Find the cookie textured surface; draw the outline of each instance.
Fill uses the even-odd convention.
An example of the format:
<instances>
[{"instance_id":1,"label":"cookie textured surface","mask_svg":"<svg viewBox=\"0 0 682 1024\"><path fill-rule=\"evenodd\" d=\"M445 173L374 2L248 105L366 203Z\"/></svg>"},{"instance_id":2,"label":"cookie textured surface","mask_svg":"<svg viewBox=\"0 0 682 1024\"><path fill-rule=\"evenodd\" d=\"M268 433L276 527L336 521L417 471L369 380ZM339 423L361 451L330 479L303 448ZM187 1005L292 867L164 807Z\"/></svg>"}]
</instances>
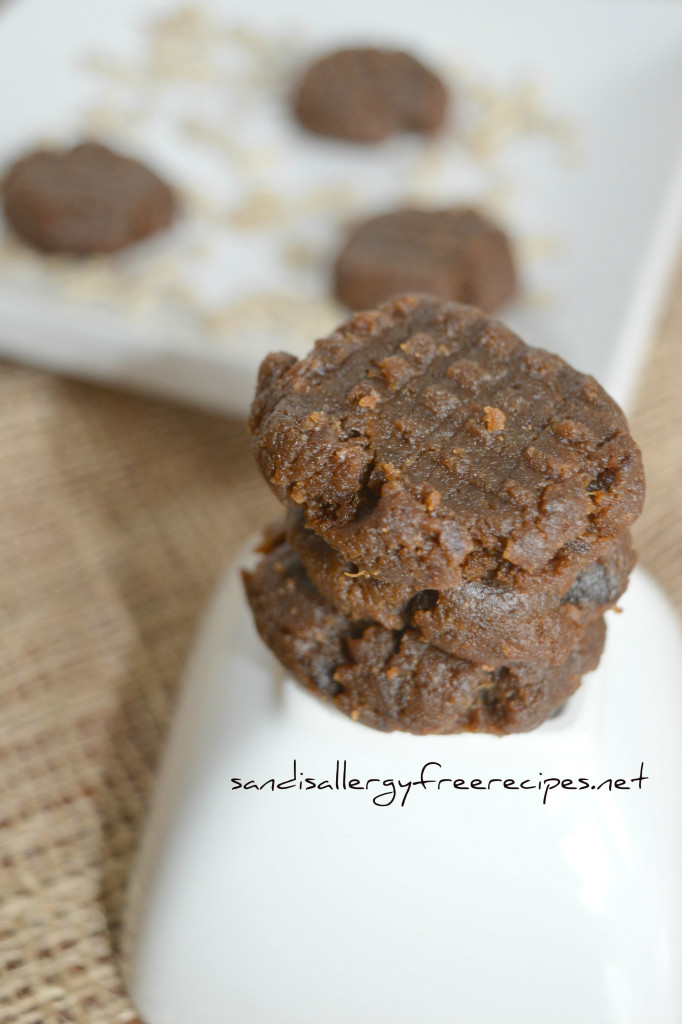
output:
<instances>
[{"instance_id":1,"label":"cookie textured surface","mask_svg":"<svg viewBox=\"0 0 682 1024\"><path fill-rule=\"evenodd\" d=\"M43 251L82 254L113 252L166 228L173 219L175 203L171 190L158 176L138 161L121 156L98 144L85 143L66 151L37 151L21 159L10 168L2 183L5 216L14 231L27 243Z\"/></svg>"},{"instance_id":2,"label":"cookie textured surface","mask_svg":"<svg viewBox=\"0 0 682 1024\"><path fill-rule=\"evenodd\" d=\"M581 676L596 666L602 650L605 631L602 617L595 619L584 633L581 642L561 665L551 668L523 665L492 669L468 662L423 643L414 630L391 631L377 624L355 623L327 603L313 587L293 550L284 542L265 555L254 572L245 574L246 590L261 637L280 661L308 688L331 703L354 720L383 731L400 730L421 734L470 731L503 734L530 730L541 724L579 687Z\"/></svg>"},{"instance_id":3,"label":"cookie textured surface","mask_svg":"<svg viewBox=\"0 0 682 1024\"><path fill-rule=\"evenodd\" d=\"M566 659L594 618L613 607L626 588L635 559L628 532L616 540L608 552L577 576L568 590L566 582L555 590L521 591L514 587L481 581L462 581L458 587L439 591L434 589L415 590L408 585L381 581L365 575L310 530L304 528L301 514L290 511L285 534L315 588L332 606L354 621L373 621L393 631L411 627L422 641L467 660L498 667L516 662L555 665Z\"/></svg>"},{"instance_id":4,"label":"cookie textured surface","mask_svg":"<svg viewBox=\"0 0 682 1024\"><path fill-rule=\"evenodd\" d=\"M306 525L365 573L389 581L435 589L457 586L462 578L507 584L530 590L545 588L556 579L571 579L598 559L639 514L645 493L641 458L621 410L592 377L577 372L557 356L527 346L512 332L474 308L421 296L408 296L353 317L300 360L282 353L269 356L262 364L250 421L255 455L262 472L281 502L302 509Z\"/></svg>"},{"instance_id":5,"label":"cookie textured surface","mask_svg":"<svg viewBox=\"0 0 682 1024\"><path fill-rule=\"evenodd\" d=\"M411 291L429 293L442 300L452 300L476 306L487 312L493 311L513 296L516 290L516 272L509 238L499 227L472 208L437 210L405 209L377 216L358 225L351 231L338 256L334 271L334 291L339 300L354 309L372 308L395 295Z\"/></svg>"},{"instance_id":6,"label":"cookie textured surface","mask_svg":"<svg viewBox=\"0 0 682 1024\"><path fill-rule=\"evenodd\" d=\"M294 104L295 116L309 131L354 142L373 143L403 131L415 131L429 134L437 131L443 123L448 103L447 93L441 80L409 53L372 48L343 49L322 57L308 68L300 83Z\"/></svg>"}]
</instances>

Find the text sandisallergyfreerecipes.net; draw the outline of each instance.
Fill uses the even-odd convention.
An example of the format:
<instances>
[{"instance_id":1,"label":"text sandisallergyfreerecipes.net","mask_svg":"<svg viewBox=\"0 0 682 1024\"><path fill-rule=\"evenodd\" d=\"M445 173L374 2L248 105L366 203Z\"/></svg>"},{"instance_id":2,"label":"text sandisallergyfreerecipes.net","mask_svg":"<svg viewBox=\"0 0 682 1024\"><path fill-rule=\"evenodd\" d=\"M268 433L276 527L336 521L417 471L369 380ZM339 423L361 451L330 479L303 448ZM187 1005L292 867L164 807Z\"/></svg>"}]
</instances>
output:
<instances>
[{"instance_id":1,"label":"text sandisallergyfreerecipes.net","mask_svg":"<svg viewBox=\"0 0 682 1024\"><path fill-rule=\"evenodd\" d=\"M638 773L631 777L609 777L592 779L586 776L568 777L546 776L541 772L522 779L496 777L486 779L457 777L454 773L449 777L443 770L443 765L436 761L425 762L414 778L405 780L396 778L360 777L353 774L346 760L336 760L331 773L320 776L307 775L294 757L291 773L259 779L235 776L231 778L232 789L253 792L270 792L293 791L304 793L312 791L345 792L360 791L371 795L372 803L378 807L387 807L395 804L404 808L410 793L429 790L447 793L469 790L487 792L494 790L535 792L540 795L543 805L547 804L549 794L555 790L583 792L587 791L641 791L649 777L644 774L644 762L640 764Z\"/></svg>"}]
</instances>

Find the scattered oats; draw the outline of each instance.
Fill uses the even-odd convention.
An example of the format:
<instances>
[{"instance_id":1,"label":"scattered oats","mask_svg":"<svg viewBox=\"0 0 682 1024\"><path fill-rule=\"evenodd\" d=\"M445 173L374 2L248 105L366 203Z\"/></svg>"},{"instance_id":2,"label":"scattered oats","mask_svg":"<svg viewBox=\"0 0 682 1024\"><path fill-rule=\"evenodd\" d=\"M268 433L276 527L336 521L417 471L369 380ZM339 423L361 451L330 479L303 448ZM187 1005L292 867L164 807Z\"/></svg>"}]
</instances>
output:
<instances>
[{"instance_id":1,"label":"scattered oats","mask_svg":"<svg viewBox=\"0 0 682 1024\"><path fill-rule=\"evenodd\" d=\"M578 134L574 125L566 119L551 113L545 106L542 89L539 82L527 79L521 79L502 88L475 79L459 71L459 82L472 109L471 123L464 124L460 136L463 142L477 158L485 160L494 156L509 143L523 136L543 136L554 142L562 155L575 154Z\"/></svg>"},{"instance_id":2,"label":"scattered oats","mask_svg":"<svg viewBox=\"0 0 682 1024\"><path fill-rule=\"evenodd\" d=\"M298 69L302 59L299 36L291 31L260 33L241 25L225 28L222 33L223 39L242 50L244 55L250 60L250 67L234 80L234 83L255 92L266 90L281 92L287 90L293 75Z\"/></svg>"},{"instance_id":3,"label":"scattered oats","mask_svg":"<svg viewBox=\"0 0 682 1024\"><path fill-rule=\"evenodd\" d=\"M539 310L546 309L550 309L556 306L557 298L555 293L547 289L538 289L525 289L523 296L524 301L531 307Z\"/></svg>"},{"instance_id":4,"label":"scattered oats","mask_svg":"<svg viewBox=\"0 0 682 1024\"><path fill-rule=\"evenodd\" d=\"M192 139L208 145L222 153L232 158L239 154L240 149L232 137L226 132L216 128L207 121L196 117L184 119L180 125L181 130Z\"/></svg>"},{"instance_id":5,"label":"scattered oats","mask_svg":"<svg viewBox=\"0 0 682 1024\"><path fill-rule=\"evenodd\" d=\"M158 297L155 293L142 287L137 287L118 295L117 305L131 316L137 319L149 317L155 309Z\"/></svg>"},{"instance_id":6,"label":"scattered oats","mask_svg":"<svg viewBox=\"0 0 682 1024\"><path fill-rule=\"evenodd\" d=\"M197 118L187 118L180 123L180 129L193 140L208 146L223 156L227 157L240 169L247 175L257 171L267 169L277 164L282 158L281 150L271 146L267 147L247 148L240 145L229 133L205 120Z\"/></svg>"},{"instance_id":7,"label":"scattered oats","mask_svg":"<svg viewBox=\"0 0 682 1024\"><path fill-rule=\"evenodd\" d=\"M185 255L188 259L195 260L199 260L204 259L211 255L214 247L205 239L197 239L188 246L185 251Z\"/></svg>"},{"instance_id":8,"label":"scattered oats","mask_svg":"<svg viewBox=\"0 0 682 1024\"><path fill-rule=\"evenodd\" d=\"M201 315L205 312L203 303L194 289L184 282L170 282L166 289L166 293L170 302L179 307L184 307L186 311L196 315Z\"/></svg>"},{"instance_id":9,"label":"scattered oats","mask_svg":"<svg viewBox=\"0 0 682 1024\"><path fill-rule=\"evenodd\" d=\"M251 28L242 24L225 26L220 33L223 39L240 47L247 51L252 57L262 58L270 55L270 46L265 36Z\"/></svg>"},{"instance_id":10,"label":"scattered oats","mask_svg":"<svg viewBox=\"0 0 682 1024\"><path fill-rule=\"evenodd\" d=\"M287 197L276 193L258 189L247 192L241 202L226 214L226 220L231 226L244 230L260 229L279 225L289 220L296 220L302 216L323 215L330 219L345 220L356 205L356 194L348 189L330 188L319 188L311 191L301 197Z\"/></svg>"},{"instance_id":11,"label":"scattered oats","mask_svg":"<svg viewBox=\"0 0 682 1024\"><path fill-rule=\"evenodd\" d=\"M282 161L282 150L275 147L270 146L247 149L243 148L237 149L233 156L235 161L239 167L246 175L250 175L271 169Z\"/></svg>"},{"instance_id":12,"label":"scattered oats","mask_svg":"<svg viewBox=\"0 0 682 1024\"><path fill-rule=\"evenodd\" d=\"M55 286L61 294L70 299L81 302L100 301L114 297L118 291L119 283L115 272L107 257L99 256L91 257L85 262L63 256L56 256L47 261L46 268Z\"/></svg>"},{"instance_id":13,"label":"scattered oats","mask_svg":"<svg viewBox=\"0 0 682 1024\"><path fill-rule=\"evenodd\" d=\"M309 338L325 336L343 319L344 313L337 304L328 299L310 300L295 298L286 293L264 291L253 293L218 310L206 314L202 319L203 325L211 334L224 339L250 331L275 331L280 335L285 334L294 340L298 339L306 351L309 346Z\"/></svg>"},{"instance_id":14,"label":"scattered oats","mask_svg":"<svg viewBox=\"0 0 682 1024\"><path fill-rule=\"evenodd\" d=\"M456 157L451 144L444 141L437 141L426 145L421 153L417 158L411 177L410 197L419 200L429 200L433 187L439 183Z\"/></svg>"},{"instance_id":15,"label":"scattered oats","mask_svg":"<svg viewBox=\"0 0 682 1024\"><path fill-rule=\"evenodd\" d=\"M321 259L321 255L313 247L306 243L301 241L291 241L284 245L281 252L282 258L287 265L296 269L309 269L320 265Z\"/></svg>"},{"instance_id":16,"label":"scattered oats","mask_svg":"<svg viewBox=\"0 0 682 1024\"><path fill-rule=\"evenodd\" d=\"M560 252L560 245L558 240L555 236L547 235L538 235L534 236L520 237L515 240L515 248L524 261L539 261L554 257Z\"/></svg>"},{"instance_id":17,"label":"scattered oats","mask_svg":"<svg viewBox=\"0 0 682 1024\"><path fill-rule=\"evenodd\" d=\"M119 134L125 134L129 131L131 124L140 120L142 115L140 111L130 114L126 111L109 105L99 105L86 110L81 123L86 135L91 132L96 134L113 132Z\"/></svg>"},{"instance_id":18,"label":"scattered oats","mask_svg":"<svg viewBox=\"0 0 682 1024\"><path fill-rule=\"evenodd\" d=\"M270 192L257 190L249 193L245 196L241 203L227 213L226 220L233 227L243 230L251 230L274 226L292 214L291 205L283 197Z\"/></svg>"},{"instance_id":19,"label":"scattered oats","mask_svg":"<svg viewBox=\"0 0 682 1024\"><path fill-rule=\"evenodd\" d=\"M152 79L165 80L205 81L215 77L218 71L216 57L218 25L214 24L207 11L198 6L187 6L162 17L152 24L149 35L149 51L147 57L147 72Z\"/></svg>"},{"instance_id":20,"label":"scattered oats","mask_svg":"<svg viewBox=\"0 0 682 1024\"><path fill-rule=\"evenodd\" d=\"M217 202L204 191L185 188L182 192L183 205L187 211L197 216L216 221L224 218L225 214L224 206Z\"/></svg>"},{"instance_id":21,"label":"scattered oats","mask_svg":"<svg viewBox=\"0 0 682 1024\"><path fill-rule=\"evenodd\" d=\"M486 191L481 200L481 206L485 209L492 215L496 215L503 218L507 217L513 208L517 194L517 187L509 180L500 180Z\"/></svg>"},{"instance_id":22,"label":"scattered oats","mask_svg":"<svg viewBox=\"0 0 682 1024\"><path fill-rule=\"evenodd\" d=\"M344 220L352 212L357 211L361 199L356 190L345 187L331 187L314 189L300 201L297 212L308 214L320 213L332 218Z\"/></svg>"},{"instance_id":23,"label":"scattered oats","mask_svg":"<svg viewBox=\"0 0 682 1024\"><path fill-rule=\"evenodd\" d=\"M137 73L128 65L117 60L109 55L96 52L84 55L81 65L85 70L101 75L121 84L128 85L134 81Z\"/></svg>"}]
</instances>

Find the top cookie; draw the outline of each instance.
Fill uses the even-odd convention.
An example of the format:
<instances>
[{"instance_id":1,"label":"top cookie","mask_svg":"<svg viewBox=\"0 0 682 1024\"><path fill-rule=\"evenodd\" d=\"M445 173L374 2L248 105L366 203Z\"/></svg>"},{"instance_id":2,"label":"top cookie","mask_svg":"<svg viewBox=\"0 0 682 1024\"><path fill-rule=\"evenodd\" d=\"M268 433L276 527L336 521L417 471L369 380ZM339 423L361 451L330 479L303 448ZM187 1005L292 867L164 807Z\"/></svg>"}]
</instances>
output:
<instances>
[{"instance_id":1,"label":"top cookie","mask_svg":"<svg viewBox=\"0 0 682 1024\"><path fill-rule=\"evenodd\" d=\"M640 452L629 434L623 413L592 377L577 372L557 356L527 346L512 332L474 308L421 296L407 296L351 318L300 361L282 353L269 356L262 364L250 422L259 467L281 501L302 507L307 525L367 574L427 587L457 586L464 565L468 579L509 580L509 573L525 575L528 588L547 585L547 573L578 571L597 559L609 540L619 535L639 514L645 492Z\"/></svg>"},{"instance_id":2,"label":"top cookie","mask_svg":"<svg viewBox=\"0 0 682 1024\"><path fill-rule=\"evenodd\" d=\"M308 68L300 84L294 106L294 111L299 121L311 132L356 142L373 143L403 131L435 133L443 122L447 106L447 93L439 78L408 53L370 48L339 50L319 59Z\"/></svg>"},{"instance_id":3,"label":"top cookie","mask_svg":"<svg viewBox=\"0 0 682 1024\"><path fill-rule=\"evenodd\" d=\"M175 202L171 190L159 177L138 161L121 156L98 144L85 143L66 151L37 151L21 159L10 168L2 183L6 219L17 234L34 247L50 252L85 254L113 252L168 226L173 218Z\"/></svg>"}]
</instances>

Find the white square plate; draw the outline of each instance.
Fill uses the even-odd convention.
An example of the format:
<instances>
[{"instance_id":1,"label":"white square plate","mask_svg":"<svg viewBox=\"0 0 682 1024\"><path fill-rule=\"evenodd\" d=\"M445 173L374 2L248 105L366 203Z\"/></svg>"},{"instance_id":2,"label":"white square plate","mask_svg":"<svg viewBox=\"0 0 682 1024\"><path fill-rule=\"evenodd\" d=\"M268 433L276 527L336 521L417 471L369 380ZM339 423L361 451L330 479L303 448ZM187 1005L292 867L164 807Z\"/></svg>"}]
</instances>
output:
<instances>
[{"instance_id":1,"label":"white square plate","mask_svg":"<svg viewBox=\"0 0 682 1024\"><path fill-rule=\"evenodd\" d=\"M152 49L140 26L175 9L157 0L122 0L105 6L84 0L13 0L0 13L0 92L5 99L0 145L2 166L41 139L70 144L86 130L152 163L186 194L185 215L170 233L109 264L71 265L18 253L6 240L0 261L0 352L11 358L242 414L248 407L259 360L273 347L303 352L344 314L328 301L329 267L344 221L414 198L440 205L468 198L491 206L507 193L502 216L521 246L525 294L501 314L529 342L558 352L580 369L594 374L622 403L627 401L670 265L682 220L682 60L682 8L670 3L471 0L321 4L314 0L213 3L168 25ZM298 66L317 51L353 40L402 45L425 57L454 84L456 121L439 143L404 137L371 149L308 136L289 117L285 100ZM543 238L555 247L541 259L523 258ZM141 85L138 73L150 56L158 74ZM83 61L95 51L110 55L97 72ZM228 30L237 23L247 27L246 35ZM538 82L539 100L524 81Z\"/></svg>"}]
</instances>

